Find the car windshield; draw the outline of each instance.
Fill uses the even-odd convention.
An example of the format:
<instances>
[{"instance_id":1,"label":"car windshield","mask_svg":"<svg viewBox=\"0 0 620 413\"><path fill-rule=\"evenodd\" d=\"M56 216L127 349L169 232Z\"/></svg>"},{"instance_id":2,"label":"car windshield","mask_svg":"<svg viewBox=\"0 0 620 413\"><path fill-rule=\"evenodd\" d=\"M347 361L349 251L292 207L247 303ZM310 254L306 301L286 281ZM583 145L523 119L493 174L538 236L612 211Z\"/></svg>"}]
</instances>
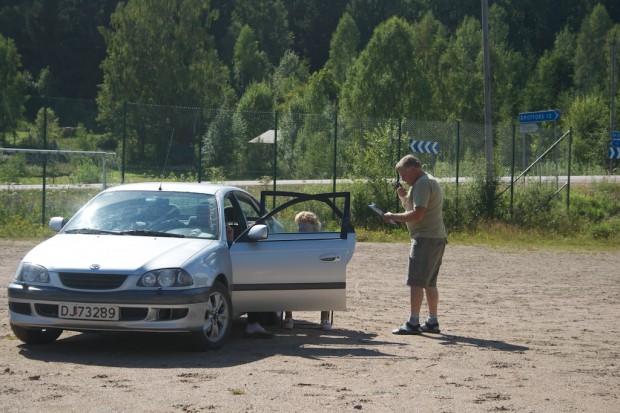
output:
<instances>
[{"instance_id":1,"label":"car windshield","mask_svg":"<svg viewBox=\"0 0 620 413\"><path fill-rule=\"evenodd\" d=\"M191 193L156 191L112 191L100 194L76 214L63 229L63 233L98 234L149 236L187 237L214 239L219 237L219 223L218 210L215 199L212 195Z\"/></svg>"}]
</instances>

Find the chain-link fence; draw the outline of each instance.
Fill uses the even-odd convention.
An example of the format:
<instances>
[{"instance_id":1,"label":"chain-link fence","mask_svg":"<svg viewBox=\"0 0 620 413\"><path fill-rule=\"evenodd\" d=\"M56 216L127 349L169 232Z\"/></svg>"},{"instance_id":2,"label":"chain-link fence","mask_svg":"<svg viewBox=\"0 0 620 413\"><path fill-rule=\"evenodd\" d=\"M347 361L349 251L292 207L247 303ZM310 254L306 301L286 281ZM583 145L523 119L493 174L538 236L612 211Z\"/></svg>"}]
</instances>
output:
<instances>
[{"instance_id":1,"label":"chain-link fence","mask_svg":"<svg viewBox=\"0 0 620 413\"><path fill-rule=\"evenodd\" d=\"M455 184L456 205L458 210L459 184L484 179L487 171L484 126L459 122L433 122L410 119L372 119L348 118L329 111L322 114L307 114L287 112L248 112L121 102L110 110L100 111L95 101L34 97L28 101L26 121L15 135L3 137L2 147L106 152L105 163L100 158L62 154L48 155L26 155L18 168L5 167L10 162L6 154L0 164L3 183L38 183L43 178L47 183L88 184L102 183L102 168L108 185L148 180L179 180L200 182L249 181L273 184L274 189L285 180L332 180L334 191L341 180L396 179L394 164L405 154L414 151L433 175ZM560 186L570 172L570 143L559 144L539 159L564 134L552 122L533 133L522 133L513 125L494 127L494 171L500 181L498 197L523 173Z\"/></svg>"}]
</instances>

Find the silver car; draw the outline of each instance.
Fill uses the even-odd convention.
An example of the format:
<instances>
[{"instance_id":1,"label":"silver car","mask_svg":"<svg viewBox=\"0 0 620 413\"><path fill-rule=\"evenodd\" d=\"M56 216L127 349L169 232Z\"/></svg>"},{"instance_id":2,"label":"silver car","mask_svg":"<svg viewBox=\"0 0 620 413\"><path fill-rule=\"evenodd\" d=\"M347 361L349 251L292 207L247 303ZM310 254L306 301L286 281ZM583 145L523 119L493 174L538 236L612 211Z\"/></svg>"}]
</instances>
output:
<instances>
[{"instance_id":1,"label":"silver car","mask_svg":"<svg viewBox=\"0 0 620 413\"><path fill-rule=\"evenodd\" d=\"M262 191L260 201L242 189L230 186L180 183L144 183L120 185L101 192L84 206L67 222L61 217L51 218L50 227L59 233L36 246L22 260L8 289L10 324L15 335L25 343L38 344L54 342L64 330L83 331L121 331L187 333L196 348L203 350L222 346L230 332L234 318L248 312L271 312L286 310L344 310L346 306L346 267L354 252L356 237L350 221L350 198L347 192L310 195L292 192ZM295 214L302 210L311 210L320 216L323 225L320 232L299 232L294 221Z\"/></svg>"}]
</instances>

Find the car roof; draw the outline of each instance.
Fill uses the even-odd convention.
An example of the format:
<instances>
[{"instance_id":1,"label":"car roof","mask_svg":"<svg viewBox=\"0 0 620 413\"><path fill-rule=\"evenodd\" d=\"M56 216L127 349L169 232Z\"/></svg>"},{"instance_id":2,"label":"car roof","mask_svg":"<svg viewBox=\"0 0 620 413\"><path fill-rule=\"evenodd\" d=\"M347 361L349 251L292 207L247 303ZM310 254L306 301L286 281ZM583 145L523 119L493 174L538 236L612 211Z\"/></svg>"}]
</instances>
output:
<instances>
[{"instance_id":1,"label":"car roof","mask_svg":"<svg viewBox=\"0 0 620 413\"><path fill-rule=\"evenodd\" d=\"M120 191L156 191L179 192L197 193L214 195L219 191L229 192L233 190L247 192L239 188L220 184L202 183L170 182L145 182L141 183L135 183L123 184L108 188L105 192Z\"/></svg>"}]
</instances>

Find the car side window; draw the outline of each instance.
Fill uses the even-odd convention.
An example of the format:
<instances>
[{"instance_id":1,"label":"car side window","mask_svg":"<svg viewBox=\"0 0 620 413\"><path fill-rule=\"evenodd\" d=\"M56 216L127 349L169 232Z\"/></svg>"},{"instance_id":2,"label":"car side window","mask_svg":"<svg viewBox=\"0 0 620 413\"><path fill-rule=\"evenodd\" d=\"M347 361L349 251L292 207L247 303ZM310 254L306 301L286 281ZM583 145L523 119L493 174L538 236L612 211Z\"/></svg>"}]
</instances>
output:
<instances>
[{"instance_id":1,"label":"car side window","mask_svg":"<svg viewBox=\"0 0 620 413\"><path fill-rule=\"evenodd\" d=\"M260 220L265 222L270 228L270 233L277 233L286 236L292 236L296 239L323 239L337 237L346 238L348 232L354 232L349 222L350 200L349 193L342 192L318 194L310 194L282 191L261 191L261 208L267 214ZM272 210L268 214L266 209L267 205ZM270 221L276 229L271 228Z\"/></svg>"},{"instance_id":2,"label":"car side window","mask_svg":"<svg viewBox=\"0 0 620 413\"><path fill-rule=\"evenodd\" d=\"M239 204L249 226L253 225L256 220L257 220L259 216L259 212L257 207L243 198L238 198Z\"/></svg>"}]
</instances>

